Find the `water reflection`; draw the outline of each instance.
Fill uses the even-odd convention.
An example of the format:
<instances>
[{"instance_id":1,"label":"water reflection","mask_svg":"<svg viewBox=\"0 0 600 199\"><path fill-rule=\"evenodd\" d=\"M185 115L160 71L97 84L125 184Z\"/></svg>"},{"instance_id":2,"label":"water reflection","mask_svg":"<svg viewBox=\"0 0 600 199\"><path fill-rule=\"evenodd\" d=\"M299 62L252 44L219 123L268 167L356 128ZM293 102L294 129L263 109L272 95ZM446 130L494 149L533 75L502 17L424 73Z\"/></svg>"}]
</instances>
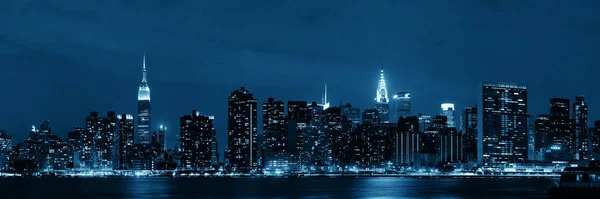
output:
<instances>
[{"instance_id":1,"label":"water reflection","mask_svg":"<svg viewBox=\"0 0 600 199\"><path fill-rule=\"evenodd\" d=\"M0 178L0 188L2 192L2 198L59 198L63 199L74 198L199 198L364 198L544 198L547 188L553 185L554 180L548 179L460 179L396 178L343 178L333 179L325 178L303 179L267 178Z\"/></svg>"}]
</instances>

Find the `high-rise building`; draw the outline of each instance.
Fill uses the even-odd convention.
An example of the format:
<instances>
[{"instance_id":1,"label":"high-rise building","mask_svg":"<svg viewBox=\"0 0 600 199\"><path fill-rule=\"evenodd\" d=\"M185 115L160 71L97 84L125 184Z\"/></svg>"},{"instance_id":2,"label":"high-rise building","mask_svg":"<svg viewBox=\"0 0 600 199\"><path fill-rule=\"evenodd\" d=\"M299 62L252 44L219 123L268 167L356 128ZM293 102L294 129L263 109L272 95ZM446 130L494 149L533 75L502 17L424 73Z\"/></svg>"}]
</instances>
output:
<instances>
[{"instance_id":1,"label":"high-rise building","mask_svg":"<svg viewBox=\"0 0 600 199\"><path fill-rule=\"evenodd\" d=\"M252 93L243 87L233 91L229 97L228 102L228 148L227 153L230 166L241 169L251 169L258 166L258 156L257 151L259 151L257 144L257 102Z\"/></svg>"},{"instance_id":2,"label":"high-rise building","mask_svg":"<svg viewBox=\"0 0 600 199\"><path fill-rule=\"evenodd\" d=\"M7 134L5 130L0 130L0 151L8 151L12 150L12 137Z\"/></svg>"},{"instance_id":3,"label":"high-rise building","mask_svg":"<svg viewBox=\"0 0 600 199\"><path fill-rule=\"evenodd\" d=\"M211 161L213 165L217 165L218 164L220 160L220 156L218 142L216 130L213 129L212 134L212 156ZM213 119L214 122L214 116L209 116L209 119Z\"/></svg>"},{"instance_id":4,"label":"high-rise building","mask_svg":"<svg viewBox=\"0 0 600 199\"><path fill-rule=\"evenodd\" d=\"M418 113L419 123L419 132L424 132L428 129L431 128L432 122L432 117L430 115L426 115L421 113Z\"/></svg>"},{"instance_id":5,"label":"high-rise building","mask_svg":"<svg viewBox=\"0 0 600 199\"><path fill-rule=\"evenodd\" d=\"M114 111L109 111L106 118L102 118L102 126L99 139L97 139L99 142L99 152L98 150L99 156L99 166L103 168L113 168L113 162L115 162L117 158L117 149L115 141L116 131L117 130L116 125L117 120L116 115Z\"/></svg>"},{"instance_id":6,"label":"high-rise building","mask_svg":"<svg viewBox=\"0 0 600 199\"><path fill-rule=\"evenodd\" d=\"M150 133L151 125L151 116L150 93L150 89L147 82L147 77L145 63L145 54L143 60L142 80L139 86L138 93L138 108L137 131L138 141L140 144L149 145L151 144L151 131Z\"/></svg>"},{"instance_id":7,"label":"high-rise building","mask_svg":"<svg viewBox=\"0 0 600 199\"><path fill-rule=\"evenodd\" d=\"M393 96L392 100L392 116L393 116L390 120L390 122L397 123L399 118L411 116L411 93L409 92L398 92Z\"/></svg>"},{"instance_id":8,"label":"high-rise building","mask_svg":"<svg viewBox=\"0 0 600 199\"><path fill-rule=\"evenodd\" d=\"M552 143L549 136L550 134L550 115L544 114L539 114L536 119L534 123L534 127L536 142L535 141L536 151L550 149Z\"/></svg>"},{"instance_id":9,"label":"high-rise building","mask_svg":"<svg viewBox=\"0 0 600 199\"><path fill-rule=\"evenodd\" d=\"M503 163L523 161L527 159L528 140L527 136L528 130L527 95L527 90L525 86L509 83L484 83L482 87L483 91L482 104L482 146L483 166L490 166Z\"/></svg>"},{"instance_id":10,"label":"high-rise building","mask_svg":"<svg viewBox=\"0 0 600 199\"><path fill-rule=\"evenodd\" d=\"M101 148L101 134L103 125L102 118L100 118L98 112L91 112L89 116L86 119L86 132L84 137L83 148L83 155L82 155L85 167L90 168L98 168L99 164Z\"/></svg>"},{"instance_id":11,"label":"high-rise building","mask_svg":"<svg viewBox=\"0 0 600 199\"><path fill-rule=\"evenodd\" d=\"M375 99L376 103L375 102L375 107L378 112L379 116L379 122L384 123L388 123L389 121L389 102L388 93L385 80L384 78L383 67L382 65L380 73L380 77L377 90L377 94Z\"/></svg>"},{"instance_id":12,"label":"high-rise building","mask_svg":"<svg viewBox=\"0 0 600 199\"><path fill-rule=\"evenodd\" d=\"M449 128L455 128L454 116L454 112L455 108L454 109L454 104L450 103L445 103L441 104L441 115L446 116L447 118L447 123Z\"/></svg>"},{"instance_id":13,"label":"high-rise building","mask_svg":"<svg viewBox=\"0 0 600 199\"><path fill-rule=\"evenodd\" d=\"M564 161L571 160L575 159L575 154L574 152L576 147L572 125L572 121L570 117L570 100L563 98L552 98L550 101L550 130L549 135L552 143L551 148L551 153L546 156L547 160L556 161Z\"/></svg>"},{"instance_id":14,"label":"high-rise building","mask_svg":"<svg viewBox=\"0 0 600 199\"><path fill-rule=\"evenodd\" d=\"M0 130L0 171L4 171L9 169L10 165L10 156L12 149L12 137L7 134L5 130Z\"/></svg>"},{"instance_id":15,"label":"high-rise building","mask_svg":"<svg viewBox=\"0 0 600 199\"><path fill-rule=\"evenodd\" d=\"M129 168L130 163L133 151L134 139L134 120L133 115L129 114L117 114L118 135L119 139L118 150L118 169L125 169Z\"/></svg>"},{"instance_id":16,"label":"high-rise building","mask_svg":"<svg viewBox=\"0 0 600 199\"><path fill-rule=\"evenodd\" d=\"M214 122L211 117L200 115L198 111L193 110L191 115L186 115L180 118L180 132L182 156L181 159L181 166L188 169L205 168L209 168L212 163L212 143L214 127Z\"/></svg>"},{"instance_id":17,"label":"high-rise building","mask_svg":"<svg viewBox=\"0 0 600 199\"><path fill-rule=\"evenodd\" d=\"M465 159L470 162L477 162L477 145L478 141L477 137L478 133L478 111L477 107L465 107L463 115L463 135L465 151Z\"/></svg>"},{"instance_id":18,"label":"high-rise building","mask_svg":"<svg viewBox=\"0 0 600 199\"><path fill-rule=\"evenodd\" d=\"M580 160L585 160L589 158L590 151L589 151L591 147L590 136L588 132L588 106L584 96L577 96L573 105L573 117L575 138L575 149L576 155L575 159Z\"/></svg>"},{"instance_id":19,"label":"high-rise building","mask_svg":"<svg viewBox=\"0 0 600 199\"><path fill-rule=\"evenodd\" d=\"M308 110L307 103L306 101L288 101L288 120L294 120L300 123L307 123L309 119L309 114Z\"/></svg>"},{"instance_id":20,"label":"high-rise building","mask_svg":"<svg viewBox=\"0 0 600 199\"><path fill-rule=\"evenodd\" d=\"M378 124L380 123L380 119L381 113L380 115L377 109L366 109L363 111L362 118L362 123L365 124Z\"/></svg>"},{"instance_id":21,"label":"high-rise building","mask_svg":"<svg viewBox=\"0 0 600 199\"><path fill-rule=\"evenodd\" d=\"M167 127L163 125L161 125L159 126L158 135L158 141L162 152L163 151L167 151L166 139L165 138Z\"/></svg>"},{"instance_id":22,"label":"high-rise building","mask_svg":"<svg viewBox=\"0 0 600 199\"><path fill-rule=\"evenodd\" d=\"M359 108L353 108L349 103L344 106L340 107L342 108L341 111L342 117L346 117L348 121L350 121L351 122L353 127L355 127L359 124L361 123L361 113Z\"/></svg>"},{"instance_id":23,"label":"high-rise building","mask_svg":"<svg viewBox=\"0 0 600 199\"><path fill-rule=\"evenodd\" d=\"M397 130L393 137L393 143L394 143L392 159L395 165L408 166L419 166L419 151L421 147L419 127L419 118L415 116L403 116L398 119Z\"/></svg>"},{"instance_id":24,"label":"high-rise building","mask_svg":"<svg viewBox=\"0 0 600 199\"><path fill-rule=\"evenodd\" d=\"M285 154L284 154L287 148L287 130L285 114L285 106L283 101L275 101L274 98L268 98L268 100L263 103L263 127L262 164L266 169L280 165L278 163L287 161ZM295 113L294 108L290 107L290 112Z\"/></svg>"},{"instance_id":25,"label":"high-rise building","mask_svg":"<svg viewBox=\"0 0 600 199\"><path fill-rule=\"evenodd\" d=\"M80 168L84 166L82 162L83 149L84 135L85 137L87 130L81 127L74 127L73 131L68 133L68 138L67 142L69 147L69 151L71 151L71 155L69 158L69 162L73 163L72 164L72 168Z\"/></svg>"},{"instance_id":26,"label":"high-rise building","mask_svg":"<svg viewBox=\"0 0 600 199\"><path fill-rule=\"evenodd\" d=\"M594 121L594 125L592 129L590 130L591 138L591 153L593 154L589 155L596 160L600 160L600 120L596 120L598 121Z\"/></svg>"}]
</instances>

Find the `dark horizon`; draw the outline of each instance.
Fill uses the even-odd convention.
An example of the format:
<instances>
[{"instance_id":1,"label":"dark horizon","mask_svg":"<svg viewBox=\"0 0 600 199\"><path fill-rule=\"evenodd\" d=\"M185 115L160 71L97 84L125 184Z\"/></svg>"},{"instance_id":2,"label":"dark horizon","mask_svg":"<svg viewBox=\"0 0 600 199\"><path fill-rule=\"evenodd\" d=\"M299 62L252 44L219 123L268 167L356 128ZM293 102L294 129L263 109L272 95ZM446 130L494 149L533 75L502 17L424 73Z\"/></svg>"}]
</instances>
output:
<instances>
[{"instance_id":1,"label":"dark horizon","mask_svg":"<svg viewBox=\"0 0 600 199\"><path fill-rule=\"evenodd\" d=\"M119 113L136 114L137 88L141 80L142 56L145 52L149 86L152 90L152 129L156 130L161 123L167 126L168 143L171 147L179 128L179 118L195 109L215 118L220 151L226 147L227 123L227 96L235 89L244 86L257 98L259 106L270 97L284 101L293 100L320 101L324 84L328 85L331 106L349 103L361 109L373 108L380 63L384 63L385 76L390 94L403 91L412 92L412 113L440 114L440 103L450 102L456 105L456 122L463 107L479 104L482 82L510 82L527 86L529 115L549 114L549 100L554 97L574 99L577 95L585 95L589 105L589 125L600 118L600 108L595 108L600 96L596 93L594 74L599 72L600 58L594 54L600 50L600 15L593 11L600 6L597 1L509 2L500 1L436 3L414 2L277 1L227 2L213 1L172 3L132 1L93 5L72 1L24 2L0 1L0 24L7 29L0 34L1 92L6 94L0 104L0 126L18 143L26 138L31 127L49 119L54 134L64 137L74 126L85 126L85 117L92 111L98 111L102 117L111 109Z\"/></svg>"}]
</instances>

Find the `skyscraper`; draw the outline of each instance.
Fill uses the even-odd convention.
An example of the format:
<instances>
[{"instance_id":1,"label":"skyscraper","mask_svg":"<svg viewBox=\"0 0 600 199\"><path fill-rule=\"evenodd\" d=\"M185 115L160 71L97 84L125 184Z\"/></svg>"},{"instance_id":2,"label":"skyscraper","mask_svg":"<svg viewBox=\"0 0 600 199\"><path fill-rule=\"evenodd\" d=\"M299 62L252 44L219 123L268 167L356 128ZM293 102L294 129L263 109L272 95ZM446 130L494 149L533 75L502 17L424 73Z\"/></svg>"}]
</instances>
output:
<instances>
[{"instance_id":1,"label":"skyscraper","mask_svg":"<svg viewBox=\"0 0 600 199\"><path fill-rule=\"evenodd\" d=\"M165 138L167 127L163 125L161 125L159 126L158 135L158 141L162 152L167 150L166 140Z\"/></svg>"},{"instance_id":2,"label":"skyscraper","mask_svg":"<svg viewBox=\"0 0 600 199\"><path fill-rule=\"evenodd\" d=\"M552 142L552 137L550 137L550 115L546 114L539 114L534 122L535 145L535 149L536 153L539 153L536 158L536 159L541 160L545 159L545 154L547 150L551 150Z\"/></svg>"},{"instance_id":3,"label":"skyscraper","mask_svg":"<svg viewBox=\"0 0 600 199\"><path fill-rule=\"evenodd\" d=\"M378 124L380 123L380 119L379 117L381 116L377 110L378 109L365 109L362 114L362 123L365 124Z\"/></svg>"},{"instance_id":4,"label":"skyscraper","mask_svg":"<svg viewBox=\"0 0 600 199\"><path fill-rule=\"evenodd\" d=\"M83 146L84 152L84 165L89 168L96 168L99 166L101 151L101 134L103 126L102 118L100 118L98 112L94 112L89 113L91 114L86 118L86 132L84 138Z\"/></svg>"},{"instance_id":5,"label":"skyscraper","mask_svg":"<svg viewBox=\"0 0 600 199\"><path fill-rule=\"evenodd\" d=\"M150 131L151 123L151 116L150 93L150 89L147 82L147 77L145 63L145 54L143 60L142 80L139 86L138 93L138 110L137 131L138 141L140 144L149 145L151 144L151 135Z\"/></svg>"},{"instance_id":6,"label":"skyscraper","mask_svg":"<svg viewBox=\"0 0 600 199\"><path fill-rule=\"evenodd\" d=\"M400 117L406 117L411 116L411 93L409 92L398 92L393 96L392 101L392 107L393 105L392 113L393 117L390 120L390 122L396 123Z\"/></svg>"},{"instance_id":7,"label":"skyscraper","mask_svg":"<svg viewBox=\"0 0 600 199\"><path fill-rule=\"evenodd\" d=\"M483 151L483 162L484 166L490 166L494 164L510 162L523 161L527 159L528 140L527 137L528 130L527 97L527 90L525 86L509 83L484 83L482 87L482 121Z\"/></svg>"},{"instance_id":8,"label":"skyscraper","mask_svg":"<svg viewBox=\"0 0 600 199\"><path fill-rule=\"evenodd\" d=\"M353 108L349 103L344 106L341 107L341 113L342 117L346 117L352 124L353 127L355 127L359 124L361 123L361 113L359 108Z\"/></svg>"},{"instance_id":9,"label":"skyscraper","mask_svg":"<svg viewBox=\"0 0 600 199\"><path fill-rule=\"evenodd\" d=\"M550 148L552 149L551 154L547 155L547 160L558 161L562 161L571 160L575 159L575 155L574 151L576 147L575 142L575 137L573 133L572 126L572 121L570 117L570 100L565 98L552 98L550 101L550 135L552 144Z\"/></svg>"},{"instance_id":10,"label":"skyscraper","mask_svg":"<svg viewBox=\"0 0 600 199\"><path fill-rule=\"evenodd\" d=\"M252 93L243 87L233 91L230 95L228 101L228 147L227 154L229 159L229 163L232 167L240 169L251 169L258 166L257 159L258 154L257 137L257 102Z\"/></svg>"},{"instance_id":11,"label":"skyscraper","mask_svg":"<svg viewBox=\"0 0 600 199\"><path fill-rule=\"evenodd\" d=\"M268 100L263 103L263 142L262 146L263 150L263 167L272 167L281 161L281 162L286 161L284 158L282 153L284 153L287 147L287 128L285 118L285 106L283 101L275 101L274 98L268 98Z\"/></svg>"},{"instance_id":12,"label":"skyscraper","mask_svg":"<svg viewBox=\"0 0 600 199\"><path fill-rule=\"evenodd\" d=\"M380 73L380 77L377 90L377 94L375 99L376 103L375 102L375 107L378 112L379 116L379 122L384 123L388 123L389 121L389 102L388 93L385 80L384 78L383 67L382 65Z\"/></svg>"},{"instance_id":13,"label":"skyscraper","mask_svg":"<svg viewBox=\"0 0 600 199\"><path fill-rule=\"evenodd\" d=\"M449 128L455 128L454 116L454 112L455 108L454 109L454 104L450 103L445 103L441 104L441 115L446 116L447 118L447 123Z\"/></svg>"},{"instance_id":14,"label":"skyscraper","mask_svg":"<svg viewBox=\"0 0 600 199\"><path fill-rule=\"evenodd\" d=\"M478 111L477 107L465 107L463 115L464 120L463 129L463 136L465 144L464 143L465 149L465 159L470 162L477 162L477 151L478 117Z\"/></svg>"},{"instance_id":15,"label":"skyscraper","mask_svg":"<svg viewBox=\"0 0 600 199\"><path fill-rule=\"evenodd\" d=\"M191 115L186 115L180 118L180 132L182 156L181 159L181 166L185 168L207 168L211 166L212 162L212 142L214 127L213 128L214 121L210 117L201 115L195 110L193 110Z\"/></svg>"},{"instance_id":16,"label":"skyscraper","mask_svg":"<svg viewBox=\"0 0 600 199\"><path fill-rule=\"evenodd\" d=\"M588 106L584 96L577 96L573 105L573 113L575 137L576 151L576 159L580 160L584 160L589 158L590 151L591 145L590 139L591 137L588 130Z\"/></svg>"},{"instance_id":17,"label":"skyscraper","mask_svg":"<svg viewBox=\"0 0 600 199\"><path fill-rule=\"evenodd\" d=\"M419 132L424 132L428 129L431 128L432 124L432 117L430 115L426 115L421 113L418 113L419 123Z\"/></svg>"},{"instance_id":18,"label":"skyscraper","mask_svg":"<svg viewBox=\"0 0 600 199\"><path fill-rule=\"evenodd\" d=\"M117 160L116 153L116 145L115 140L116 132L116 124L117 120L116 115L114 111L108 111L106 118L102 118L102 128L100 133L99 146L100 144L99 151L99 158L100 156L99 162L100 166L104 168L113 168L113 163Z\"/></svg>"},{"instance_id":19,"label":"skyscraper","mask_svg":"<svg viewBox=\"0 0 600 199\"><path fill-rule=\"evenodd\" d=\"M119 139L118 150L118 166L117 168L121 169L125 169L129 168L129 164L131 159L134 141L134 120L133 115L129 114L117 114L118 135Z\"/></svg>"}]
</instances>

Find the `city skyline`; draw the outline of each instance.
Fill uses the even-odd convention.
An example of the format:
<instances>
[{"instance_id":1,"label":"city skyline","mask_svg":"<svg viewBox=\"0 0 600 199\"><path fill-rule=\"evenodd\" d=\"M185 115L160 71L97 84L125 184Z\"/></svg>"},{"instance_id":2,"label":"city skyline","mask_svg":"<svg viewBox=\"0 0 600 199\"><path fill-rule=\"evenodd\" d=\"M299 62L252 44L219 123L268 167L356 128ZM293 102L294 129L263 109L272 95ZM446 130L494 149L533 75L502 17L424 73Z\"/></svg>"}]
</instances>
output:
<instances>
[{"instance_id":1,"label":"city skyline","mask_svg":"<svg viewBox=\"0 0 600 199\"><path fill-rule=\"evenodd\" d=\"M528 87L530 115L548 114L549 98L568 98L573 101L575 96L584 95L590 104L589 123L599 119L600 109L594 108L595 101L600 98L592 86L599 61L594 54L598 49L597 29L591 22L598 17L592 14L594 7L582 2L570 4L538 4L530 7L514 2L491 4L470 3L458 9L449 5L445 8L428 5L392 5L382 2L348 4L344 7L334 1L326 4L298 3L300 11L291 10L283 4L270 5L272 9L247 10L236 8L236 3L208 5L192 2L193 5L176 5L205 10L208 17L190 14L199 23L198 27L167 29L159 28L168 25L150 11L168 9L148 2L132 17L126 17L136 5L125 5L111 12L105 12L100 5L89 15L79 12L63 15L45 11L43 5L29 4L24 6L8 3L2 6L6 12L1 12L5 19L2 23L7 29L0 41L0 62L4 66L0 78L2 92L8 94L0 105L0 126L17 142L24 140L31 125L50 119L53 132L63 137L75 126L83 126L90 111L136 114L135 89L139 84L140 56L145 51L148 56L149 77L153 93L152 126L166 125L169 146L173 143L180 117L194 109L214 116L219 142L225 143L226 115L225 100L231 90L244 86L251 90L260 103L270 97L283 101L298 100L319 102L323 85L328 83L331 106L349 103L364 110L373 106L373 93L377 86L380 62L384 62L386 83L390 94L404 91L411 92L412 114L438 115L440 103L450 102L456 104L456 113L479 102L478 93L482 82L514 82ZM90 31L105 28L107 14L123 17L112 32ZM231 9L243 13L230 18L221 18L213 10ZM354 19L346 10L363 8L365 18ZM419 10L424 11L433 9L440 12L396 12L391 9ZM528 34L506 34L502 30L520 29ZM252 24L265 29L245 29L239 24ZM119 30L120 26L140 27L133 32ZM217 30L221 36L203 32L204 28ZM50 28L42 24L68 24ZM277 18L273 17L286 12L295 13ZM73 10L81 9L81 5L72 3ZM69 10L58 4L49 7ZM177 14L174 18L187 18L187 15ZM299 38L301 42L285 39L289 37ZM232 26L219 25L220 19ZM327 14L326 9L334 10L333 16ZM185 93L192 93L189 98L180 97ZM268 28L272 25L291 29ZM27 28L20 24L36 24ZM537 23L551 20L556 23ZM349 35L338 38L341 32ZM554 12L559 6L563 12ZM80 32L72 27L82 27ZM220 144L221 151L227 146ZM455 123L460 122L456 114Z\"/></svg>"}]
</instances>

